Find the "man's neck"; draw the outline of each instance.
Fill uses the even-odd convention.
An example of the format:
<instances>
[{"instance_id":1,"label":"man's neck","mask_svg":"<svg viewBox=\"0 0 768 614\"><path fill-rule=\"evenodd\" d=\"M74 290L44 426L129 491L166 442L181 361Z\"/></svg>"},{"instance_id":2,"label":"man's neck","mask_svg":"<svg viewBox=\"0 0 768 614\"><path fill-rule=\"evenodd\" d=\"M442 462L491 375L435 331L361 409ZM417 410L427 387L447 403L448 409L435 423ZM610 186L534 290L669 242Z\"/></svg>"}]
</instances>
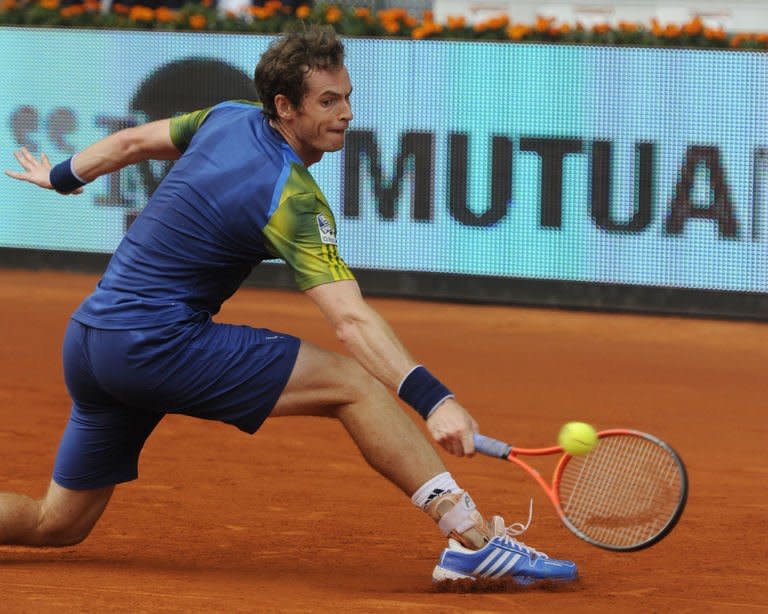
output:
<instances>
[{"instance_id":1,"label":"man's neck","mask_svg":"<svg viewBox=\"0 0 768 614\"><path fill-rule=\"evenodd\" d=\"M273 129L280 133L283 138L299 157L307 168L318 161L322 158L323 152L308 151L308 148L302 146L300 141L291 130L278 120L274 119L270 119L269 124Z\"/></svg>"}]
</instances>

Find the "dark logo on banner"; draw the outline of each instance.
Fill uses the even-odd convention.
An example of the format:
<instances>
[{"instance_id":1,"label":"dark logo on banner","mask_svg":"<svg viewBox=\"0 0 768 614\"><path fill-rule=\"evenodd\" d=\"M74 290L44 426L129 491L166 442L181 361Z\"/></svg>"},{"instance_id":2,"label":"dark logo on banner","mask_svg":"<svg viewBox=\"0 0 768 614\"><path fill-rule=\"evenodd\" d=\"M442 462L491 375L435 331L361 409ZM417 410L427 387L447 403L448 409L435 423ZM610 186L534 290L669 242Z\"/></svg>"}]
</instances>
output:
<instances>
[{"instance_id":1,"label":"dark logo on banner","mask_svg":"<svg viewBox=\"0 0 768 614\"><path fill-rule=\"evenodd\" d=\"M613 143L606 140L586 141L577 138L519 137L518 143L520 154L533 154L540 159L540 224L542 228L558 229L562 227L564 172L564 161L571 155L588 155L590 164L589 213L595 226L608 232L637 233L644 231L653 221L656 186L656 143L638 142L634 149L634 211L627 217L616 216L611 200ZM348 133L345 147L342 214L350 219L361 216L361 181L369 179L377 212L381 220L394 220L406 181L410 186L410 216L414 221L429 222L434 218L435 134L430 132L409 132L402 134L391 177L384 177L380 152L375 133L367 130L353 130ZM500 222L508 214L513 190L514 138L497 135L490 138L490 169L474 168L469 155L469 134L452 132L448 137L447 209L453 219L464 226L487 227ZM664 212L664 233L671 236L682 234L689 219L711 220L721 238L739 238L739 227L718 147L709 145L690 145L685 151L672 198ZM489 172L489 199L483 211L469 205L468 187L470 173ZM702 182L709 197L703 201L696 198ZM754 202L752 225L758 224L759 206ZM755 155L765 157L764 150L758 150Z\"/></svg>"},{"instance_id":2,"label":"dark logo on banner","mask_svg":"<svg viewBox=\"0 0 768 614\"><path fill-rule=\"evenodd\" d=\"M539 227L558 230L563 226L563 188L570 179L563 169L571 156L587 156L589 167L586 212L596 227L610 233L641 233L661 216L665 235L681 236L691 222L702 221L711 225L717 236L727 239L741 238L745 224L751 227L751 240L760 241L768 199L768 148L755 148L752 158L751 208L739 218L736 214L719 146L708 144L689 144L682 156L669 202L658 202L657 143L640 141L634 145L630 180L634 186L633 203L616 204L611 198L616 172L612 161L614 144L608 140L530 136L491 135L488 155L479 164L470 157L469 133L447 134L447 177L436 177L436 133L423 131L403 132L394 160L383 160L375 131L351 130L347 133L342 176L342 216L353 220L361 216L361 207L374 211L385 222L406 214L415 222L430 223L434 218L436 181L444 181L448 214L459 224L469 227L491 227L507 217L512 202L514 162L521 155L536 156L539 164ZM217 104L228 99L257 99L254 83L243 71L217 59L190 58L163 65L142 82L129 104L129 109L151 121ZM69 156L76 151L69 138L77 128L77 114L70 108L58 107L43 117L35 106L21 104L10 117L10 126L15 142L35 152L42 150L40 141L46 138L56 151ZM171 167L172 162L140 162L137 173L115 172L107 177L107 192L95 196L96 204L126 208L128 225ZM94 122L108 133L137 124L136 116L98 116ZM471 203L470 179L485 175L489 184L488 199L482 203ZM360 202L363 185L373 194L373 202ZM397 212L398 205L408 202L409 212ZM394 171L387 177L384 170L385 163Z\"/></svg>"}]
</instances>

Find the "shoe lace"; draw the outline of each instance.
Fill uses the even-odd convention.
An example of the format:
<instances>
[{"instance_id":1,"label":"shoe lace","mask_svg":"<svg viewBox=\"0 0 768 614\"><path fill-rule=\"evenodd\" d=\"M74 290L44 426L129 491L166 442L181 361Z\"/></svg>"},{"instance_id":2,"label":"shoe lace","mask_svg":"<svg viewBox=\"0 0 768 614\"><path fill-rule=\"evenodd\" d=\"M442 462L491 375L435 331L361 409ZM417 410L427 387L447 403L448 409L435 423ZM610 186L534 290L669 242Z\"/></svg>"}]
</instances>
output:
<instances>
[{"instance_id":1,"label":"shoe lace","mask_svg":"<svg viewBox=\"0 0 768 614\"><path fill-rule=\"evenodd\" d=\"M529 527L532 520L533 510L533 498L531 498L529 504L529 513L528 518L525 524L518 522L513 523L505 527L505 534L501 537L507 543L514 544L523 549L533 561L538 557L545 558L550 558L546 554L541 552L517 539L516 536L522 535Z\"/></svg>"}]
</instances>

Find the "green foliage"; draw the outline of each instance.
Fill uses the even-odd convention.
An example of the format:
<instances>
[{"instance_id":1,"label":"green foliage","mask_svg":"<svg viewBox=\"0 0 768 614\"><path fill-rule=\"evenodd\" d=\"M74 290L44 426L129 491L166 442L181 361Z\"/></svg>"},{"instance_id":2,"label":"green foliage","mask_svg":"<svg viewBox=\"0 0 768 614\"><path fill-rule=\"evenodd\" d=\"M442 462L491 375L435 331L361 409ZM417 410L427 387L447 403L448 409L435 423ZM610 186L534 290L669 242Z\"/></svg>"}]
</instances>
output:
<instances>
[{"instance_id":1,"label":"green foliage","mask_svg":"<svg viewBox=\"0 0 768 614\"><path fill-rule=\"evenodd\" d=\"M682 25L669 24L663 27L654 21L651 25L621 23L617 28L604 24L588 29L580 25L556 24L554 20L539 18L535 24L512 23L504 16L491 18L485 22L469 25L460 17L449 18L446 24L436 24L428 13L417 18L403 9L387 9L374 14L366 9L323 3L311 7L301 6L294 11L275 0L268 1L264 7L252 7L240 14L222 14L209 6L210 1L192 2L175 11L165 7L154 9L143 6L125 6L118 1L112 4L110 13L102 14L98 0L86 0L81 4L61 6L59 0L0 0L0 25L15 26L146 29L164 31L179 30L273 34L315 23L332 25L341 35L361 37L388 37L426 39L564 43L593 45L744 49L754 51L765 50L768 45L768 34L731 34L715 29L706 29L698 19Z\"/></svg>"}]
</instances>

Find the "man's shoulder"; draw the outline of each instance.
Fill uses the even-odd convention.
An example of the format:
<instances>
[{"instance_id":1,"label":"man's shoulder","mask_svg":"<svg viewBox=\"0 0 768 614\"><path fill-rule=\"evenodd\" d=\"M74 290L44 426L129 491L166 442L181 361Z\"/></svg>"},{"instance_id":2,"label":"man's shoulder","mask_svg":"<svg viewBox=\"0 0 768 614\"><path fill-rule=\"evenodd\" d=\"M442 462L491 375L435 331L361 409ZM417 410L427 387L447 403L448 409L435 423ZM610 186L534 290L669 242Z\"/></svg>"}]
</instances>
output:
<instances>
[{"instance_id":1,"label":"man's shoulder","mask_svg":"<svg viewBox=\"0 0 768 614\"><path fill-rule=\"evenodd\" d=\"M309 171L304 165L295 162L291 162L289 171L283 189L283 198L286 199L290 198L296 200L308 201L315 200L327 205L326 199L322 191Z\"/></svg>"},{"instance_id":2,"label":"man's shoulder","mask_svg":"<svg viewBox=\"0 0 768 614\"><path fill-rule=\"evenodd\" d=\"M261 102L257 101L242 99L236 99L230 100L223 101L213 106L212 109L234 109L249 110L253 111L256 110L260 111L262 108Z\"/></svg>"}]
</instances>

